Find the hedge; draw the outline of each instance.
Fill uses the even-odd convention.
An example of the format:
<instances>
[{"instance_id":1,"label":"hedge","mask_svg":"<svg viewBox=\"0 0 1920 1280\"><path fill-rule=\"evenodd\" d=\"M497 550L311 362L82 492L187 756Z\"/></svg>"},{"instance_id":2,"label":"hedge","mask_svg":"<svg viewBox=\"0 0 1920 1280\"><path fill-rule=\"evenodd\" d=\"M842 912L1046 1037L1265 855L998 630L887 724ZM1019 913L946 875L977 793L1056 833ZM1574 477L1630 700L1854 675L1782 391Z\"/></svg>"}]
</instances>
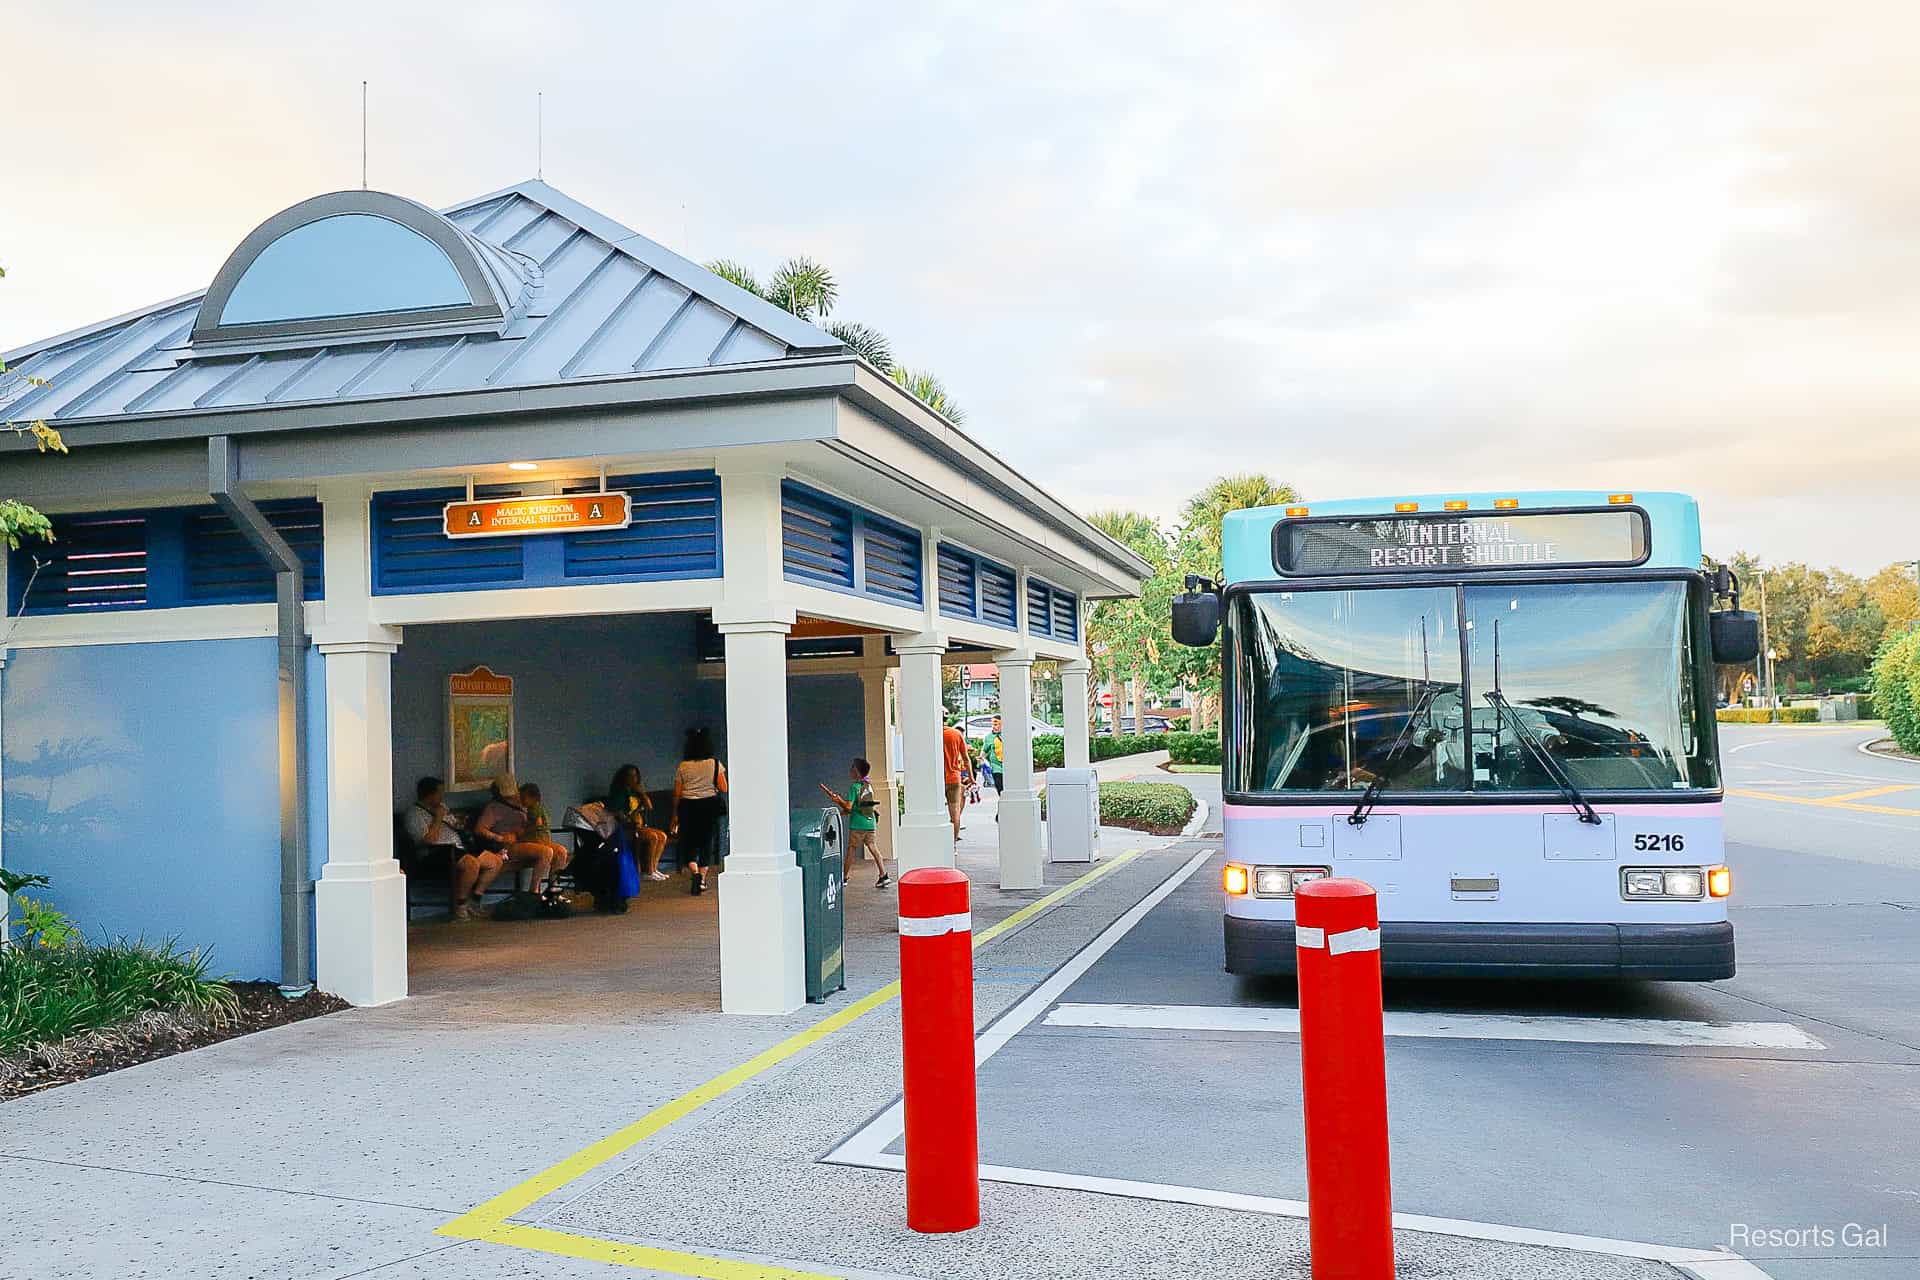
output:
<instances>
[{"instance_id":1,"label":"hedge","mask_svg":"<svg viewBox=\"0 0 1920 1280\"><path fill-rule=\"evenodd\" d=\"M1090 737L1090 756L1093 761L1168 749L1169 738L1183 735L1161 734L1135 735L1116 736L1098 735ZM1033 758L1036 769L1042 769L1062 766L1064 759L1064 739L1058 735L1038 736L1033 741Z\"/></svg>"},{"instance_id":2,"label":"hedge","mask_svg":"<svg viewBox=\"0 0 1920 1280\"><path fill-rule=\"evenodd\" d=\"M1165 735L1171 762L1178 764L1220 765L1222 761L1222 745L1220 737L1216 733L1206 732L1178 732Z\"/></svg>"},{"instance_id":3,"label":"hedge","mask_svg":"<svg viewBox=\"0 0 1920 1280\"><path fill-rule=\"evenodd\" d=\"M1920 753L1920 631L1910 631L1883 644L1870 669L1874 707L1884 719L1895 742L1906 752Z\"/></svg>"},{"instance_id":4,"label":"hedge","mask_svg":"<svg viewBox=\"0 0 1920 1280\"><path fill-rule=\"evenodd\" d=\"M1197 808L1193 794L1178 784L1151 782L1106 782L1099 789L1102 825L1127 827L1159 834L1178 834Z\"/></svg>"},{"instance_id":5,"label":"hedge","mask_svg":"<svg viewBox=\"0 0 1920 1280\"><path fill-rule=\"evenodd\" d=\"M1800 706L1770 710L1766 708L1725 708L1717 710L1716 718L1723 723L1760 724L1777 723L1790 724L1819 722L1819 708Z\"/></svg>"},{"instance_id":6,"label":"hedge","mask_svg":"<svg viewBox=\"0 0 1920 1280\"><path fill-rule=\"evenodd\" d=\"M1772 713L1763 706L1723 706L1714 714L1719 723L1816 723L1820 718L1820 708L1816 706L1784 706Z\"/></svg>"}]
</instances>

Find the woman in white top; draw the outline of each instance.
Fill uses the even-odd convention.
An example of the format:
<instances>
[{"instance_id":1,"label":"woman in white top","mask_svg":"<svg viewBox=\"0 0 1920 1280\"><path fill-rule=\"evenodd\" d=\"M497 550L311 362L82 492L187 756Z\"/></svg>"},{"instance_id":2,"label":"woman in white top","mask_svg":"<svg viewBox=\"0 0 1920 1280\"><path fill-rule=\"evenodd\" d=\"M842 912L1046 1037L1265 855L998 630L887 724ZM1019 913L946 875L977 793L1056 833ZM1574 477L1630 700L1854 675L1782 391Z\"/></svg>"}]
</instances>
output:
<instances>
[{"instance_id":1,"label":"woman in white top","mask_svg":"<svg viewBox=\"0 0 1920 1280\"><path fill-rule=\"evenodd\" d=\"M717 759L711 733L702 727L687 732L681 762L676 771L670 833L679 838L680 860L690 871L690 892L697 895L705 891L707 871L719 862L719 825L729 785L724 767Z\"/></svg>"}]
</instances>

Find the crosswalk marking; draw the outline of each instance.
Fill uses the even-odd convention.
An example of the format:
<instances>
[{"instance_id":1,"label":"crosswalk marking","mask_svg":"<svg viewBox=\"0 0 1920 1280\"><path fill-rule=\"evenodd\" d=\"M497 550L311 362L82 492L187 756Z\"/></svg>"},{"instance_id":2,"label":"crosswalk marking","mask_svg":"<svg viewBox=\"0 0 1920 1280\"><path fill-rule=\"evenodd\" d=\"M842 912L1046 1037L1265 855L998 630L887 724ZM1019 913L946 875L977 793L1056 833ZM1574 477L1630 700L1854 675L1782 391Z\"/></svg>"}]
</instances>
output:
<instances>
[{"instance_id":1,"label":"crosswalk marking","mask_svg":"<svg viewBox=\"0 0 1920 1280\"><path fill-rule=\"evenodd\" d=\"M1827 1046L1793 1024L1777 1022L1705 1022L1651 1019L1479 1014L1391 1010L1383 1016L1386 1035L1423 1038L1552 1041L1572 1043L1823 1051ZM1298 1010L1282 1008L1120 1004L1059 1004L1047 1014L1043 1025L1064 1027L1298 1034Z\"/></svg>"}]
</instances>

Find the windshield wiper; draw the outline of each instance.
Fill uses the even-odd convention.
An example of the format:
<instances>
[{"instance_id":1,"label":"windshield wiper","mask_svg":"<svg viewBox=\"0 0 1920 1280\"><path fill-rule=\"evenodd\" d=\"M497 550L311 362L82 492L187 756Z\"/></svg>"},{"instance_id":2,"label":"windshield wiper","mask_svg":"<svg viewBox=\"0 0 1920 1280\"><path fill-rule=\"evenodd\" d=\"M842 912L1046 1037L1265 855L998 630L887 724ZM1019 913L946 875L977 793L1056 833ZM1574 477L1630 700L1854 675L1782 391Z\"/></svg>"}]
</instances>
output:
<instances>
[{"instance_id":1,"label":"windshield wiper","mask_svg":"<svg viewBox=\"0 0 1920 1280\"><path fill-rule=\"evenodd\" d=\"M1402 729L1381 760L1381 768L1370 781L1347 820L1352 825L1359 826L1366 822L1384 787L1391 765L1398 757L1414 725L1422 716L1439 691L1439 686L1427 680Z\"/></svg>"},{"instance_id":2,"label":"windshield wiper","mask_svg":"<svg viewBox=\"0 0 1920 1280\"><path fill-rule=\"evenodd\" d=\"M1583 823L1601 825L1602 820L1559 764L1539 741L1500 691L1496 689L1483 695L1500 713L1507 716L1515 731L1516 737L1523 742L1556 784Z\"/></svg>"}]
</instances>

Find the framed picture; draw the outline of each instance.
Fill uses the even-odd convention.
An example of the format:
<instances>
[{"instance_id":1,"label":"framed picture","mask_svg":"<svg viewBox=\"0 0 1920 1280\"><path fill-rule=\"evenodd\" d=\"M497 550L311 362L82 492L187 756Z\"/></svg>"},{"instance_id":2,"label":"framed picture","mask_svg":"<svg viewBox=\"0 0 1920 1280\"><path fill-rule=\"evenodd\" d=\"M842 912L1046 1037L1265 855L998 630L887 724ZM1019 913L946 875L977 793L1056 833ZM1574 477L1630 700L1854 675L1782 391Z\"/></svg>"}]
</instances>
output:
<instances>
[{"instance_id":1,"label":"framed picture","mask_svg":"<svg viewBox=\"0 0 1920 1280\"><path fill-rule=\"evenodd\" d=\"M496 674L482 664L466 672L451 674L448 684L448 790L469 791L487 788L496 776L515 771L513 700L513 677Z\"/></svg>"}]
</instances>

